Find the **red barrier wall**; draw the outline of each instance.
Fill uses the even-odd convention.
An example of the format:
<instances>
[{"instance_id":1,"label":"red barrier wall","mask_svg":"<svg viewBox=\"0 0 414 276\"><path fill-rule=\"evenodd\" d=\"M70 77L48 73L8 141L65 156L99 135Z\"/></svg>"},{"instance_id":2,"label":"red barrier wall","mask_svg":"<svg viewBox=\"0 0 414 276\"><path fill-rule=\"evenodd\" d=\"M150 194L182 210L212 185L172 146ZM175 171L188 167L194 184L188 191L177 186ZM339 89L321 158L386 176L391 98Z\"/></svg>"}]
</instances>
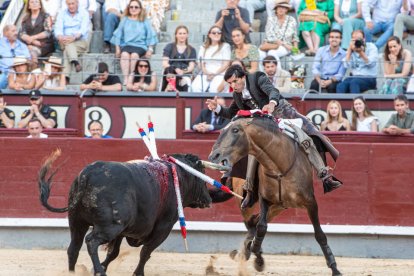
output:
<instances>
[{"instance_id":1,"label":"red barrier wall","mask_svg":"<svg viewBox=\"0 0 414 276\"><path fill-rule=\"evenodd\" d=\"M345 134L334 134L330 137L341 153L336 169L336 175L346 184L335 192L323 195L321 182L315 182L315 190L319 205L321 224L414 226L414 191L412 187L414 178L412 158L414 154L414 137L391 137L378 134L371 137L358 134L353 135ZM58 207L66 206L67 196L72 180L86 164L98 160L123 161L142 158L148 154L142 141L133 139L112 139L96 140L80 138L53 138L44 139L6 138L0 137L0 217L64 217L66 216L48 212L40 205L38 197L37 174L43 159L54 149L59 146L62 150L62 156L57 163L67 160L55 178L50 203ZM187 220L222 221L240 222L241 217L233 199L206 210L197 210L185 209ZM194 153L206 160L214 141L209 140L159 140L158 145L158 153ZM309 223L305 210L290 209L281 214L275 221L283 223ZM210 176L218 177L217 172L207 171Z\"/></svg>"}]
</instances>

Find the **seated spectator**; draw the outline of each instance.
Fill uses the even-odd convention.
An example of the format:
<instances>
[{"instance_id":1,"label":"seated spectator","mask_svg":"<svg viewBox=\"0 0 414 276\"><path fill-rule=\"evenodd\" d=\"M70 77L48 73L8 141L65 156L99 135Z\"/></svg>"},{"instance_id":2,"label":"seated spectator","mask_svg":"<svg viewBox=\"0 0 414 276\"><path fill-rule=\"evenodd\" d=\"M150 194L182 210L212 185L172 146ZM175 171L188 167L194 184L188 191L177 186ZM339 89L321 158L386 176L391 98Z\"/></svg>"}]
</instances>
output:
<instances>
[{"instance_id":1,"label":"seated spectator","mask_svg":"<svg viewBox=\"0 0 414 276\"><path fill-rule=\"evenodd\" d=\"M181 77L186 83L185 84L188 88L191 84L191 78L190 76L193 72L195 68L195 61L197 57L196 51L188 42L188 27L181 25L175 29L175 42L167 44L163 50L163 68L165 69L168 67L174 67L176 71L175 73Z\"/></svg>"},{"instance_id":2,"label":"seated spectator","mask_svg":"<svg viewBox=\"0 0 414 276\"><path fill-rule=\"evenodd\" d=\"M5 89L8 85L8 72L13 63L13 58L17 56L26 57L24 58L30 59L31 56L28 48L24 43L17 39L18 35L16 26L12 25L6 25L3 30L3 36L0 40L0 52L2 56L0 60L0 89Z\"/></svg>"},{"instance_id":3,"label":"seated spectator","mask_svg":"<svg viewBox=\"0 0 414 276\"><path fill-rule=\"evenodd\" d=\"M53 23L55 23L57 16L57 15L61 9L62 3L62 2L66 0L41 0L43 9L44 9L45 13L49 14L51 17Z\"/></svg>"},{"instance_id":4,"label":"seated spectator","mask_svg":"<svg viewBox=\"0 0 414 276\"><path fill-rule=\"evenodd\" d=\"M104 51L105 54L110 53L111 49L110 46L110 42L114 32L118 26L121 18L124 12L128 5L129 0L113 0L109 1L105 1L104 10L102 14L104 23L103 27Z\"/></svg>"},{"instance_id":5,"label":"seated spectator","mask_svg":"<svg viewBox=\"0 0 414 276\"><path fill-rule=\"evenodd\" d=\"M403 0L402 2L402 6L399 14L397 14L394 25L394 36L395 36L399 37L402 41L406 37L407 33L404 32L407 31L414 31L414 0Z\"/></svg>"},{"instance_id":6,"label":"seated spectator","mask_svg":"<svg viewBox=\"0 0 414 276\"><path fill-rule=\"evenodd\" d=\"M231 60L236 58L241 60L249 73L257 72L258 68L259 52L257 47L255 45L247 43L246 37L240 28L235 28L232 32L232 36L234 47L231 54Z\"/></svg>"},{"instance_id":7,"label":"seated spectator","mask_svg":"<svg viewBox=\"0 0 414 276\"><path fill-rule=\"evenodd\" d=\"M200 48L198 59L200 62L199 67L201 71L201 74L197 75L192 84L192 92L209 92L214 93L218 92L217 88L223 80L223 76L230 63L231 51L230 45L224 41L221 28L213 25L208 32L207 38L204 44Z\"/></svg>"},{"instance_id":8,"label":"seated spectator","mask_svg":"<svg viewBox=\"0 0 414 276\"><path fill-rule=\"evenodd\" d=\"M112 138L114 137L107 135L103 135L103 126L101 122L99 121L91 121L88 125L88 129L91 135L92 136L87 136L87 138L101 139Z\"/></svg>"},{"instance_id":9,"label":"seated spectator","mask_svg":"<svg viewBox=\"0 0 414 276\"><path fill-rule=\"evenodd\" d=\"M26 110L22 113L20 122L18 124L18 128L24 128L28 125L29 121L36 118L40 121L43 128L57 128L57 113L54 109L47 105L43 104L43 98L41 92L38 90L33 90L29 92L30 105L31 104L30 108Z\"/></svg>"},{"instance_id":10,"label":"seated spectator","mask_svg":"<svg viewBox=\"0 0 414 276\"><path fill-rule=\"evenodd\" d=\"M249 15L249 19L250 23L253 23L254 17L256 11L261 11L265 9L266 7L266 1L264 0L239 0L239 4L238 6L247 10Z\"/></svg>"},{"instance_id":11,"label":"seated spectator","mask_svg":"<svg viewBox=\"0 0 414 276\"><path fill-rule=\"evenodd\" d=\"M53 52L55 48L52 33L52 19L44 10L40 0L29 0L25 7L26 15L23 19L21 26L20 34L20 38L23 42L27 44L30 52L34 68L37 68L38 58L46 57Z\"/></svg>"},{"instance_id":12,"label":"seated spectator","mask_svg":"<svg viewBox=\"0 0 414 276\"><path fill-rule=\"evenodd\" d=\"M92 74L81 84L80 89L83 90L88 89L96 91L121 91L122 87L121 82L118 76L114 75L110 75L108 65L104 62L100 62L98 65L97 74Z\"/></svg>"},{"instance_id":13,"label":"seated spectator","mask_svg":"<svg viewBox=\"0 0 414 276\"><path fill-rule=\"evenodd\" d=\"M260 52L260 60L263 60L264 57L268 55L273 56L278 59L291 53L292 48L296 47L297 49L299 40L297 32L297 22L292 16L286 15L291 7L287 0L280 0L282 1L277 1L274 10L276 16L272 16L268 17L265 30L266 35L263 43L259 46Z\"/></svg>"},{"instance_id":14,"label":"seated spectator","mask_svg":"<svg viewBox=\"0 0 414 276\"><path fill-rule=\"evenodd\" d=\"M24 57L15 57L8 76L8 88L14 90L29 90L34 88L35 84L35 78L32 73L29 72L29 61Z\"/></svg>"},{"instance_id":15,"label":"seated spectator","mask_svg":"<svg viewBox=\"0 0 414 276\"><path fill-rule=\"evenodd\" d=\"M352 121L351 130L355 131L364 132L378 132L379 121L377 117L374 116L368 107L366 101L362 96L358 96L353 100L352 111Z\"/></svg>"},{"instance_id":16,"label":"seated spectator","mask_svg":"<svg viewBox=\"0 0 414 276\"><path fill-rule=\"evenodd\" d=\"M342 40L341 47L346 50L349 46L353 30L363 30L365 26L365 22L362 18L362 0L334 0L334 16L335 22L332 23L332 30L338 30L342 32Z\"/></svg>"},{"instance_id":17,"label":"seated spectator","mask_svg":"<svg viewBox=\"0 0 414 276\"><path fill-rule=\"evenodd\" d=\"M72 64L74 67L76 72L80 72L83 68L79 62L79 55L88 51L89 47L88 40L90 26L90 22L88 13L86 10L79 8L78 0L65 0L68 8L63 10L58 14L54 29L54 33L60 47L63 51L64 69L65 76L69 77L70 75Z\"/></svg>"},{"instance_id":18,"label":"seated spectator","mask_svg":"<svg viewBox=\"0 0 414 276\"><path fill-rule=\"evenodd\" d=\"M239 0L226 0L226 7L223 9L217 12L216 17L215 24L223 30L224 40L228 43L233 46L232 32L235 28L239 28L246 37L246 41L250 43L249 31L250 33L251 22L249 18L249 11L239 6L238 7Z\"/></svg>"},{"instance_id":19,"label":"seated spectator","mask_svg":"<svg viewBox=\"0 0 414 276\"><path fill-rule=\"evenodd\" d=\"M28 123L27 129L28 129L29 136L26 137L29 138L48 138L48 135L43 133L42 134L43 128L40 120L36 118L32 118Z\"/></svg>"},{"instance_id":20,"label":"seated spectator","mask_svg":"<svg viewBox=\"0 0 414 276\"><path fill-rule=\"evenodd\" d=\"M393 35L394 22L401 8L403 0L397 0L393 1L385 0L370 0L362 2L362 12L366 25L364 29L366 40L368 42L373 42L373 35L376 35L382 33L375 43L375 46L379 49L385 45L389 37ZM371 10L373 11L371 17Z\"/></svg>"},{"instance_id":21,"label":"seated spectator","mask_svg":"<svg viewBox=\"0 0 414 276\"><path fill-rule=\"evenodd\" d=\"M6 109L7 104L4 100L4 98L2 93L0 90L0 128L14 128L15 116L14 112L7 108Z\"/></svg>"},{"instance_id":22,"label":"seated spectator","mask_svg":"<svg viewBox=\"0 0 414 276\"><path fill-rule=\"evenodd\" d=\"M278 62L275 57L271 56L266 56L263 61L263 65L264 71L273 85L273 86L279 90L279 92L286 93L292 92L291 91L291 77L290 73L280 68L278 68Z\"/></svg>"},{"instance_id":23,"label":"seated spectator","mask_svg":"<svg viewBox=\"0 0 414 276\"><path fill-rule=\"evenodd\" d=\"M314 79L310 85L310 89L318 91L322 90L327 90L328 93L336 93L336 89L339 82L340 83L344 77L346 70L343 63L346 53L340 46L341 40L341 32L335 29L330 32L329 37L329 45L324 46L318 49L317 53L312 66L312 72Z\"/></svg>"},{"instance_id":24,"label":"seated spectator","mask_svg":"<svg viewBox=\"0 0 414 276\"><path fill-rule=\"evenodd\" d=\"M192 128L194 131L202 133L206 133L212 131L219 130L225 127L230 121L230 120L224 118L217 115L212 111L207 108L202 110L197 118L194 122ZM217 103L224 107L225 107L225 99L221 97L216 97Z\"/></svg>"},{"instance_id":25,"label":"seated spectator","mask_svg":"<svg viewBox=\"0 0 414 276\"><path fill-rule=\"evenodd\" d=\"M410 134L414 134L414 113L409 110L409 105L408 98L404 95L399 95L395 96L394 103L394 108L398 113L392 114L390 118L382 130L382 132L393 135Z\"/></svg>"},{"instance_id":26,"label":"seated spectator","mask_svg":"<svg viewBox=\"0 0 414 276\"><path fill-rule=\"evenodd\" d=\"M302 0L298 10L297 10L299 25L299 31L301 35L301 44L305 43L308 48L304 53L308 56L314 56L320 46L324 45L324 41L325 35L329 32L330 24L333 20L334 6L333 0L316 0L316 10L310 10L310 7L307 7L307 0ZM310 3L314 3L313 1L309 1Z\"/></svg>"},{"instance_id":27,"label":"seated spectator","mask_svg":"<svg viewBox=\"0 0 414 276\"><path fill-rule=\"evenodd\" d=\"M278 0L266 0L266 10L267 16L268 18L272 16L274 17L275 15L274 11L273 11ZM295 11L297 11L300 5L301 1L302 0L289 0L291 1L287 1L292 5L292 9ZM284 0L279 0L282 1Z\"/></svg>"},{"instance_id":28,"label":"seated spectator","mask_svg":"<svg viewBox=\"0 0 414 276\"><path fill-rule=\"evenodd\" d=\"M224 93L233 92L233 91L229 84L223 79L221 83L220 84L217 89L218 93ZM243 68L244 71L247 71L246 68L241 60L236 58L232 62L231 60L230 66L234 65L238 65Z\"/></svg>"},{"instance_id":29,"label":"seated spectator","mask_svg":"<svg viewBox=\"0 0 414 276\"><path fill-rule=\"evenodd\" d=\"M351 76L344 79L337 87L337 93L360 93L372 89L376 89L376 79L378 72L378 67L377 63L378 59L378 51L374 44L369 42L365 42L364 34L361 30L357 30L352 33L352 39L346 53L346 55L343 61L345 68L350 69L351 73Z\"/></svg>"},{"instance_id":30,"label":"seated spectator","mask_svg":"<svg viewBox=\"0 0 414 276\"><path fill-rule=\"evenodd\" d=\"M78 0L79 8L87 11L89 15L89 17L91 20L93 16L97 9L97 1L95 0ZM67 7L66 0L60 0L62 1L61 6L61 10L63 10L67 9Z\"/></svg>"},{"instance_id":31,"label":"seated spectator","mask_svg":"<svg viewBox=\"0 0 414 276\"><path fill-rule=\"evenodd\" d=\"M134 72L133 76L129 77L129 82L127 86L127 91L156 91L157 80L156 73L151 70L151 66L149 60L145 59L140 59L137 63Z\"/></svg>"},{"instance_id":32,"label":"seated spectator","mask_svg":"<svg viewBox=\"0 0 414 276\"><path fill-rule=\"evenodd\" d=\"M384 73L385 81L383 85L379 91L379 94L403 94L406 90L407 85L412 68L412 55L410 51L406 49L404 49L399 38L395 36L391 36L388 40L386 45L384 49Z\"/></svg>"},{"instance_id":33,"label":"seated spectator","mask_svg":"<svg viewBox=\"0 0 414 276\"><path fill-rule=\"evenodd\" d=\"M176 73L177 69L175 67L171 66L164 69L162 81L161 91L166 92L187 92L189 87L185 79L183 79L182 75L180 75Z\"/></svg>"},{"instance_id":34,"label":"seated spectator","mask_svg":"<svg viewBox=\"0 0 414 276\"><path fill-rule=\"evenodd\" d=\"M327 108L327 118L321 124L321 131L350 131L351 129L350 123L347 119L343 117L341 104L337 101L336 100L332 100L328 103Z\"/></svg>"},{"instance_id":35,"label":"seated spectator","mask_svg":"<svg viewBox=\"0 0 414 276\"><path fill-rule=\"evenodd\" d=\"M116 58L120 58L121 69L124 77L123 84L127 86L128 80L128 76L134 71L138 59L143 57L150 58L154 50L153 48L158 41L157 35L152 28L151 23L146 17L145 12L142 8L141 2L137 0L131 0L126 8L122 19L110 42L116 46L116 52L115 54Z\"/></svg>"},{"instance_id":36,"label":"seated spectator","mask_svg":"<svg viewBox=\"0 0 414 276\"><path fill-rule=\"evenodd\" d=\"M61 91L66 89L66 78L63 72L62 59L54 56L50 56L48 60L44 62L44 70L40 73L36 75L36 80L35 89L45 89L50 90Z\"/></svg>"}]
</instances>

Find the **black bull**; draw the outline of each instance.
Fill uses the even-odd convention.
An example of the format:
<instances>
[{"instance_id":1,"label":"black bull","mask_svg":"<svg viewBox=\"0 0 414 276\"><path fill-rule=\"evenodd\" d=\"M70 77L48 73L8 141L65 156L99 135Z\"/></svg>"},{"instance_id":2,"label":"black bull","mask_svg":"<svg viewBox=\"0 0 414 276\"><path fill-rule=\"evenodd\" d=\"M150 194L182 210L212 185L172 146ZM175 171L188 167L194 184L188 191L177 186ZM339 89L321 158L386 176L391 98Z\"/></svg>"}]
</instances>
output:
<instances>
[{"instance_id":1,"label":"black bull","mask_svg":"<svg viewBox=\"0 0 414 276\"><path fill-rule=\"evenodd\" d=\"M78 256L85 236L91 225L93 230L86 236L86 241L88 252L91 258L96 275L104 275L109 263L117 257L122 240L125 236L131 246L142 246L139 263L133 275L144 275L144 267L151 254L168 236L178 218L177 203L171 167L159 162L108 162L98 161L87 165L73 182L69 194L68 207L62 208L54 208L48 204L52 178L56 171L50 172L51 166L60 154L60 151L55 151L45 162L39 172L39 178L40 198L42 205L52 212L68 212L69 225L71 236L71 242L67 251L70 271L74 271ZM183 207L202 208L210 206L211 200L205 183L177 166L177 172L179 180L183 204ZM196 155L173 155L173 157L200 171L204 170ZM105 260L101 265L98 256L98 247L109 242L109 249ZM45 178L50 174L49 180Z\"/></svg>"}]
</instances>

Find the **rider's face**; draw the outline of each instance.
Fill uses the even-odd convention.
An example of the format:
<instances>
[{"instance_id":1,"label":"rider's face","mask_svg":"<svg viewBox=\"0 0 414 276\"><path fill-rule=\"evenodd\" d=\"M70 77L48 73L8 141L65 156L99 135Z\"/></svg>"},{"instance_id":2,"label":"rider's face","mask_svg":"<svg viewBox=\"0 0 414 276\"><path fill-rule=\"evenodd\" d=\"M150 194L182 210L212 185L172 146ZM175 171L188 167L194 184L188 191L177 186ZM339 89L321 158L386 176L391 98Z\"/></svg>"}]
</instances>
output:
<instances>
[{"instance_id":1,"label":"rider's face","mask_svg":"<svg viewBox=\"0 0 414 276\"><path fill-rule=\"evenodd\" d=\"M227 80L227 81L232 88L234 92L241 93L245 87L245 76L241 78L237 78L236 76L232 76L231 78Z\"/></svg>"}]
</instances>

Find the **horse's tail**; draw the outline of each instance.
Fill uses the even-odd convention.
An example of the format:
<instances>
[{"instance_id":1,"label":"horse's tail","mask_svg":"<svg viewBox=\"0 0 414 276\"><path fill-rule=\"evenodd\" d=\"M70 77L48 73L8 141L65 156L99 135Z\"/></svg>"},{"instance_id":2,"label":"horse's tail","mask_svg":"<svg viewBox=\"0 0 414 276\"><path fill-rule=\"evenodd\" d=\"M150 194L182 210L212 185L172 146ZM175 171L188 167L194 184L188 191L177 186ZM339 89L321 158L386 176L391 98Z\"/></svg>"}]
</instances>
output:
<instances>
[{"instance_id":1,"label":"horse's tail","mask_svg":"<svg viewBox=\"0 0 414 276\"><path fill-rule=\"evenodd\" d=\"M52 212L62 213L68 211L68 207L60 208L56 208L49 205L48 201L52 184L52 180L53 176L58 172L58 168L50 173L49 179L45 179L49 172L54 161L61 155L61 149L56 149L45 161L39 171L38 178L38 182L40 194L40 200L42 205L47 209Z\"/></svg>"}]
</instances>

